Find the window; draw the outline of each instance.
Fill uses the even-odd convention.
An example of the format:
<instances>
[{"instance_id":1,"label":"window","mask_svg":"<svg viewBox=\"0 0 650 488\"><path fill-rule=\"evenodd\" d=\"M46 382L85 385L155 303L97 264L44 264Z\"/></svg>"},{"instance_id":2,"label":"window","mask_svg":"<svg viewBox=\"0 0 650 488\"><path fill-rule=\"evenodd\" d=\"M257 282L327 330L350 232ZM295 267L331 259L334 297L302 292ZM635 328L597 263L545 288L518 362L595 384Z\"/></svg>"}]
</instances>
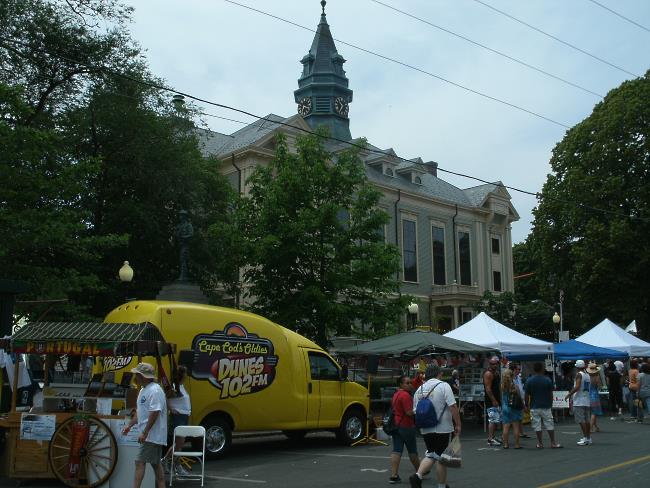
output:
<instances>
[{"instance_id":1,"label":"window","mask_svg":"<svg viewBox=\"0 0 650 488\"><path fill-rule=\"evenodd\" d=\"M330 99L326 97L316 97L315 100L315 107L314 111L317 112L329 112L331 108L330 101Z\"/></svg>"},{"instance_id":2,"label":"window","mask_svg":"<svg viewBox=\"0 0 650 488\"><path fill-rule=\"evenodd\" d=\"M502 291L501 276L501 272L497 271L493 271L493 287L494 291L498 292Z\"/></svg>"},{"instance_id":3,"label":"window","mask_svg":"<svg viewBox=\"0 0 650 488\"><path fill-rule=\"evenodd\" d=\"M339 373L339 369L335 363L328 357L322 354L313 352L308 353L309 358L311 379L316 380L332 380L339 381L340 378Z\"/></svg>"},{"instance_id":4,"label":"window","mask_svg":"<svg viewBox=\"0 0 650 488\"><path fill-rule=\"evenodd\" d=\"M393 177L394 175L393 171L390 167L386 167L385 172L386 175Z\"/></svg>"},{"instance_id":5,"label":"window","mask_svg":"<svg viewBox=\"0 0 650 488\"><path fill-rule=\"evenodd\" d=\"M422 183L422 181L420 177L419 176L415 176L413 181L414 181L415 184L421 185Z\"/></svg>"},{"instance_id":6,"label":"window","mask_svg":"<svg viewBox=\"0 0 650 488\"><path fill-rule=\"evenodd\" d=\"M437 226L432 226L432 249L433 271L433 283L436 285L446 285L445 257L444 229Z\"/></svg>"},{"instance_id":7,"label":"window","mask_svg":"<svg viewBox=\"0 0 650 488\"><path fill-rule=\"evenodd\" d=\"M472 319L472 312L464 311L462 311L462 316L461 323L464 324L468 322Z\"/></svg>"},{"instance_id":8,"label":"window","mask_svg":"<svg viewBox=\"0 0 650 488\"><path fill-rule=\"evenodd\" d=\"M500 254L500 241L498 237L496 239L494 236L491 240L492 244L492 253L495 254Z\"/></svg>"},{"instance_id":9,"label":"window","mask_svg":"<svg viewBox=\"0 0 650 488\"><path fill-rule=\"evenodd\" d=\"M348 210L344 208L339 210L338 209L336 218L341 228L346 230L349 229L350 225L350 214Z\"/></svg>"},{"instance_id":10,"label":"window","mask_svg":"<svg viewBox=\"0 0 650 488\"><path fill-rule=\"evenodd\" d=\"M470 234L466 231L459 231L458 234L459 267L460 280L460 284L470 286L471 284L471 266L470 243Z\"/></svg>"},{"instance_id":11,"label":"window","mask_svg":"<svg viewBox=\"0 0 650 488\"><path fill-rule=\"evenodd\" d=\"M404 281L414 282L418 282L417 267L417 254L416 231L416 222L411 220L402 219L403 236L402 243L403 265Z\"/></svg>"}]
</instances>

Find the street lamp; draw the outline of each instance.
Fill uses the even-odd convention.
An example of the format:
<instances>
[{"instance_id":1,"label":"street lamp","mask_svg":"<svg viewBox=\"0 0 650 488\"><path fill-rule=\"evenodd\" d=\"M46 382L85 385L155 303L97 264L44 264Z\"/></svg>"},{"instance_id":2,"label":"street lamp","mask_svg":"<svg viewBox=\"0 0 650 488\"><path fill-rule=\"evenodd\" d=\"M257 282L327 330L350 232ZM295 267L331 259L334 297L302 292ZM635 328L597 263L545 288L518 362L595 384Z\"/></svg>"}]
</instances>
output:
<instances>
[{"instance_id":1,"label":"street lamp","mask_svg":"<svg viewBox=\"0 0 650 488\"><path fill-rule=\"evenodd\" d=\"M559 324L559 327L558 342L561 342L563 339L563 323L562 316L556 312L555 312L552 318L554 324L557 325Z\"/></svg>"},{"instance_id":2,"label":"street lamp","mask_svg":"<svg viewBox=\"0 0 650 488\"><path fill-rule=\"evenodd\" d=\"M407 309L409 314L411 318L411 324L412 322L411 328L416 328L417 316L419 309L419 307L417 303L413 302L412 303L408 305Z\"/></svg>"},{"instance_id":3,"label":"street lamp","mask_svg":"<svg viewBox=\"0 0 650 488\"><path fill-rule=\"evenodd\" d=\"M126 290L125 301L129 301L128 296L128 289L129 283L133 281L134 272L133 268L130 266L128 261L124 261L123 266L119 269L118 274L120 281L125 284Z\"/></svg>"}]
</instances>

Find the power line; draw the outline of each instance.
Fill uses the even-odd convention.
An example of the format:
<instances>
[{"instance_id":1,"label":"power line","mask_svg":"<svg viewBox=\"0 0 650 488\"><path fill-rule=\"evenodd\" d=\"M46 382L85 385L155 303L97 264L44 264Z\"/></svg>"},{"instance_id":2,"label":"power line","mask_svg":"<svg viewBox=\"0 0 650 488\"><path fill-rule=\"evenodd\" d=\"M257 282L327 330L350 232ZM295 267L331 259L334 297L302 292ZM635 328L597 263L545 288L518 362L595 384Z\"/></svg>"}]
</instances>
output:
<instances>
[{"instance_id":1,"label":"power line","mask_svg":"<svg viewBox=\"0 0 650 488\"><path fill-rule=\"evenodd\" d=\"M103 71L144 86L186 97L192 100L239 113L258 119L297 130L317 137L321 139L330 140L368 152L386 156L384 151L371 148L361 144L327 135L284 122L272 119L249 112L245 110L211 101L188 93L153 82L134 77L104 66L96 66L67 57L59 53L53 53L41 47L41 51L51 56L101 72ZM474 180L485 184L489 184L535 197L540 200L544 198L556 202L581 208L588 211L629 219L650 222L650 218L623 214L619 212L593 207L573 201L559 199L554 197L544 196L538 192L533 192L506 185L500 182L492 182L473 176L445 169L438 166L438 171ZM0 35L0 39L30 48L27 43ZM417 164L412 161L398 155L390 156L409 164ZM248 125L247 123L233 119L229 119L211 114L203 114L210 116Z\"/></svg>"},{"instance_id":2,"label":"power line","mask_svg":"<svg viewBox=\"0 0 650 488\"><path fill-rule=\"evenodd\" d=\"M611 67L623 72L636 78L640 77L640 75L634 73L603 59L551 34L542 30L497 8L481 0L473 0L476 2L494 11L531 29L567 46Z\"/></svg>"},{"instance_id":3,"label":"power line","mask_svg":"<svg viewBox=\"0 0 650 488\"><path fill-rule=\"evenodd\" d=\"M585 87L565 79L528 63L524 61L497 50L457 33L414 15L378 0L370 0L373 2L411 18L447 33L500 56L554 79L600 98L604 98L604 95L593 91Z\"/></svg>"},{"instance_id":4,"label":"power line","mask_svg":"<svg viewBox=\"0 0 650 488\"><path fill-rule=\"evenodd\" d=\"M479 91L447 79L441 76L421 68L362 47L333 37L336 42L382 59L399 65L426 75L452 85L456 87L480 96L529 114L568 129L570 126L515 104ZM302 29L315 33L316 30L302 25L275 15L232 0L222 0L228 3L256 12Z\"/></svg>"},{"instance_id":5,"label":"power line","mask_svg":"<svg viewBox=\"0 0 650 488\"><path fill-rule=\"evenodd\" d=\"M599 2L595 0L587 0L593 3L615 15L640 28L650 32L650 29L641 24L640 24L633 20L611 9Z\"/></svg>"}]
</instances>

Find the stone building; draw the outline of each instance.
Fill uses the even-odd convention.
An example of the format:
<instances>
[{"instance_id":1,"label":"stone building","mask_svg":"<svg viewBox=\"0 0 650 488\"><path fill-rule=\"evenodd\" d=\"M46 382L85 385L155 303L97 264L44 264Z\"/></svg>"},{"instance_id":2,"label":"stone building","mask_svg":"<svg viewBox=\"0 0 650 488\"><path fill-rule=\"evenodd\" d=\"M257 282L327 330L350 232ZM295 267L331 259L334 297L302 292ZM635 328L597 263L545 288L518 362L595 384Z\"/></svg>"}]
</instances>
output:
<instances>
[{"instance_id":1,"label":"stone building","mask_svg":"<svg viewBox=\"0 0 650 488\"><path fill-rule=\"evenodd\" d=\"M399 276L402 292L415 296L418 306L417 323L441 332L454 328L474 317L473 307L486 290L498 293L514 289L512 256L511 223L519 219L508 192L499 182L462 189L440 179L437 170L437 163L419 158L406 159L399 157L392 148L385 149L369 144L369 150L362 154L368 178L384 194L380 205L392 218L383 231L386 241L397 245L402 254L402 264ZM337 51L324 10L309 52L302 59L303 71L294 94L298 112L288 118L271 114L231 134L224 134L203 130L199 134L204 153L216 156L225 162L223 170L235 188L247 193L247 180L257 166L267 164L274 155L273 138L278 131L285 133L290 144L304 129L312 130L321 125L327 126L333 138L325 145L332 154L347 148L345 141L353 141L350 131L349 107L353 93L343 67L345 60ZM405 326L408 317L405 309Z\"/></svg>"}]
</instances>

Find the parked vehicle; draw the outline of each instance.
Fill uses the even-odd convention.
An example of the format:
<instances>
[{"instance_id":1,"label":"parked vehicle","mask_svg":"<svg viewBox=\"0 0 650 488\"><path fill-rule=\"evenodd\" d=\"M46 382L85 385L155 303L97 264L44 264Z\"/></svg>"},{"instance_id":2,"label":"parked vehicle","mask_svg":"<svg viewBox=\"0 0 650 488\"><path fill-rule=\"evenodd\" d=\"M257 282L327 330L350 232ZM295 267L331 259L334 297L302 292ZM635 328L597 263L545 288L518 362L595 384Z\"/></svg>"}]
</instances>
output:
<instances>
[{"instance_id":1,"label":"parked vehicle","mask_svg":"<svg viewBox=\"0 0 650 488\"><path fill-rule=\"evenodd\" d=\"M368 390L362 386L347 379L347 368L341 368L331 356L314 342L263 317L240 310L181 302L149 301L134 301L120 306L109 313L105 319L107 323L137 323L148 322L156 326L167 340L178 345L176 360L189 368L190 378L185 384L192 401L191 424L206 426L207 433L207 449L212 457L221 456L230 449L233 431L257 431L282 430L289 438L298 439L313 430L330 430L342 441L349 444L364 436L369 405ZM137 358L116 358L110 363L116 372L128 371L136 362ZM166 376L170 377L170 365L164 365Z\"/></svg>"}]
</instances>

